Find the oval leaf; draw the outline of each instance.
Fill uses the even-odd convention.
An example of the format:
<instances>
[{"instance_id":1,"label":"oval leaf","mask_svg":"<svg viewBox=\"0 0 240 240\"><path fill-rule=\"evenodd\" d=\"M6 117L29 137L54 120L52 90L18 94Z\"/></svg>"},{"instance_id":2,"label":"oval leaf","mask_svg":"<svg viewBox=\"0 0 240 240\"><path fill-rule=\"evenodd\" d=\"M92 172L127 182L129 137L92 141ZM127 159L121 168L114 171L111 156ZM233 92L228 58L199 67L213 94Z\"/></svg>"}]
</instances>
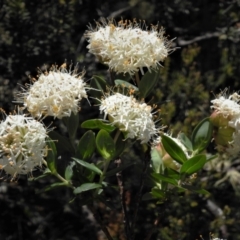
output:
<instances>
[{"instance_id":1,"label":"oval leaf","mask_svg":"<svg viewBox=\"0 0 240 240\"><path fill-rule=\"evenodd\" d=\"M87 191L98 188L101 188L102 186L101 184L91 183L85 183L75 189L74 190L74 194L77 194Z\"/></svg>"},{"instance_id":2,"label":"oval leaf","mask_svg":"<svg viewBox=\"0 0 240 240\"><path fill-rule=\"evenodd\" d=\"M47 157L46 159L49 170L53 173L56 173L57 172L56 167L57 152L55 144L55 142L50 138L47 139L48 152Z\"/></svg>"},{"instance_id":3,"label":"oval leaf","mask_svg":"<svg viewBox=\"0 0 240 240\"><path fill-rule=\"evenodd\" d=\"M79 141L76 154L76 158L79 158L85 160L90 159L95 149L95 133L93 131L89 130L83 135Z\"/></svg>"},{"instance_id":4,"label":"oval leaf","mask_svg":"<svg viewBox=\"0 0 240 240\"><path fill-rule=\"evenodd\" d=\"M195 156L191 158L186 162L183 164L180 170L180 173L183 175L187 174L190 175L196 172L201 169L202 169L202 168L206 162L206 156L204 155L198 155L196 156Z\"/></svg>"},{"instance_id":5,"label":"oval leaf","mask_svg":"<svg viewBox=\"0 0 240 240\"><path fill-rule=\"evenodd\" d=\"M161 183L162 181L165 182L169 183L175 186L178 186L178 182L174 179L170 177L165 176L161 174L156 173L152 173L153 178L157 181Z\"/></svg>"},{"instance_id":6,"label":"oval leaf","mask_svg":"<svg viewBox=\"0 0 240 240\"><path fill-rule=\"evenodd\" d=\"M92 163L91 164L81 160L74 158L72 158L73 160L77 162L77 163L90 170L100 175L102 174L102 171L96 166Z\"/></svg>"},{"instance_id":7,"label":"oval leaf","mask_svg":"<svg viewBox=\"0 0 240 240\"><path fill-rule=\"evenodd\" d=\"M187 158L184 152L178 144L173 140L169 137L165 135L163 135L161 136L162 140L162 143L164 147L164 148L171 157L179 163L181 164L187 161Z\"/></svg>"},{"instance_id":8,"label":"oval leaf","mask_svg":"<svg viewBox=\"0 0 240 240\"><path fill-rule=\"evenodd\" d=\"M114 156L116 151L115 150L115 144L112 138L107 131L103 130L100 130L97 135L96 140L96 145L99 152L103 158L107 160L111 160Z\"/></svg>"},{"instance_id":9,"label":"oval leaf","mask_svg":"<svg viewBox=\"0 0 240 240\"><path fill-rule=\"evenodd\" d=\"M164 167L162 159L158 151L154 148L151 151L151 160L153 171L157 173L160 173L161 170L164 170Z\"/></svg>"},{"instance_id":10,"label":"oval leaf","mask_svg":"<svg viewBox=\"0 0 240 240\"><path fill-rule=\"evenodd\" d=\"M82 128L95 129L103 129L109 132L111 132L115 130L115 127L113 126L109 123L99 119L92 119L88 120L82 123L81 126Z\"/></svg>"},{"instance_id":11,"label":"oval leaf","mask_svg":"<svg viewBox=\"0 0 240 240\"><path fill-rule=\"evenodd\" d=\"M182 144L190 151L194 150L193 149L193 148L192 144L190 140L184 133L180 133L178 136Z\"/></svg>"},{"instance_id":12,"label":"oval leaf","mask_svg":"<svg viewBox=\"0 0 240 240\"><path fill-rule=\"evenodd\" d=\"M65 175L64 175L66 180L68 181L71 180L71 179L73 175L73 167L75 166L75 162L71 162L66 168L65 171Z\"/></svg>"},{"instance_id":13,"label":"oval leaf","mask_svg":"<svg viewBox=\"0 0 240 240\"><path fill-rule=\"evenodd\" d=\"M159 78L160 72L158 68L155 72L155 70L149 71L143 76L140 82L139 86L140 98L146 98L151 92L154 88L156 84L159 80Z\"/></svg>"},{"instance_id":14,"label":"oval leaf","mask_svg":"<svg viewBox=\"0 0 240 240\"><path fill-rule=\"evenodd\" d=\"M200 122L193 131L192 136L193 150L196 151L196 149L198 153L202 151L207 147L210 142L212 138L212 134L213 128L212 124L209 120L209 118L206 118Z\"/></svg>"}]
</instances>

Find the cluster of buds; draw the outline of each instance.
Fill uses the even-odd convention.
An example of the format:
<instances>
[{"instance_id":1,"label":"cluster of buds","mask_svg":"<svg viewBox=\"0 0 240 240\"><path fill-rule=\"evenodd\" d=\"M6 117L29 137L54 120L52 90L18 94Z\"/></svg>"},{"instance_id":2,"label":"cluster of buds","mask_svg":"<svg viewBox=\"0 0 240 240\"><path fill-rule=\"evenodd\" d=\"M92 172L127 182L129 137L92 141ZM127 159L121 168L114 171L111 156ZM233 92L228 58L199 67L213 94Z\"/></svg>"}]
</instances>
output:
<instances>
[{"instance_id":1,"label":"cluster of buds","mask_svg":"<svg viewBox=\"0 0 240 240\"><path fill-rule=\"evenodd\" d=\"M219 152L227 153L227 157L234 158L240 155L240 150L239 144L240 140L240 107L239 103L240 99L240 95L236 93L233 94L228 97L224 96L227 94L223 93L223 94L219 95L216 99L212 100L212 104L211 108L213 109L213 113L210 117L210 121L211 121L214 127L214 138L216 145L217 143L217 148Z\"/></svg>"}]
</instances>

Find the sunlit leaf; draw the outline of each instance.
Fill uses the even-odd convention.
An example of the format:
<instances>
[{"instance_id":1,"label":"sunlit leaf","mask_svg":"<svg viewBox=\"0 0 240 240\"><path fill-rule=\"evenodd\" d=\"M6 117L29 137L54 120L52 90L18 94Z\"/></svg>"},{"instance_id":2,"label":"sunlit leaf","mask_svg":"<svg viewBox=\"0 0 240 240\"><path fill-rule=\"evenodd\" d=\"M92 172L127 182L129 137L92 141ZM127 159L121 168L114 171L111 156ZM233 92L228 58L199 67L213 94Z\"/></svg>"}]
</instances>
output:
<instances>
[{"instance_id":1,"label":"sunlit leaf","mask_svg":"<svg viewBox=\"0 0 240 240\"><path fill-rule=\"evenodd\" d=\"M212 138L212 134L213 128L212 124L209 120L209 118L206 118L200 122L193 131L192 136L193 150L196 151L196 149L198 153L202 151L207 147L210 142Z\"/></svg>"},{"instance_id":2,"label":"sunlit leaf","mask_svg":"<svg viewBox=\"0 0 240 240\"><path fill-rule=\"evenodd\" d=\"M183 164L180 170L180 173L183 174L191 175L192 174L203 168L203 167L206 162L206 156L204 155L197 155L191 158Z\"/></svg>"},{"instance_id":3,"label":"sunlit leaf","mask_svg":"<svg viewBox=\"0 0 240 240\"><path fill-rule=\"evenodd\" d=\"M180 146L173 140L169 137L165 135L163 135L161 136L162 140L162 143L164 147L164 148L171 157L179 163L181 164L188 160L184 152Z\"/></svg>"},{"instance_id":4,"label":"sunlit leaf","mask_svg":"<svg viewBox=\"0 0 240 240\"><path fill-rule=\"evenodd\" d=\"M103 129L109 132L111 132L115 130L115 127L113 126L109 123L105 121L105 123L103 120L97 119L89 119L91 120L87 120L81 124L82 129L83 128L94 129Z\"/></svg>"},{"instance_id":5,"label":"sunlit leaf","mask_svg":"<svg viewBox=\"0 0 240 240\"><path fill-rule=\"evenodd\" d=\"M106 131L102 129L102 130L99 131L96 138L96 144L98 151L104 159L109 160L111 160L115 155L115 146L114 142L112 138L107 131Z\"/></svg>"}]
</instances>

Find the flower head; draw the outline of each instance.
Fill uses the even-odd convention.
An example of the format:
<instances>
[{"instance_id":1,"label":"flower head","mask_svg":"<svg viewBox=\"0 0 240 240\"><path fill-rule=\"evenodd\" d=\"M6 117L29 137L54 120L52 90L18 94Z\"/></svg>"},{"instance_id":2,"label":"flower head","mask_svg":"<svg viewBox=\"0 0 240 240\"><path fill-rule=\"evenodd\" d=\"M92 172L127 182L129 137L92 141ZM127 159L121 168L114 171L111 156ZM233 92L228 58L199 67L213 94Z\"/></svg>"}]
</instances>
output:
<instances>
[{"instance_id":1,"label":"flower head","mask_svg":"<svg viewBox=\"0 0 240 240\"><path fill-rule=\"evenodd\" d=\"M240 99L240 95L236 93L233 94L228 97L227 98L225 92L220 95L215 99L211 101L213 105L211 107L214 111L211 116L210 119L212 123L215 128L214 138L217 144L220 151L226 151L230 157L237 157L240 153L240 149L239 145L240 139L240 107L239 103Z\"/></svg>"},{"instance_id":2,"label":"flower head","mask_svg":"<svg viewBox=\"0 0 240 240\"><path fill-rule=\"evenodd\" d=\"M8 115L5 120L0 123L0 166L6 173L11 175L15 177L19 174L26 174L30 173L38 166L42 166L43 157L46 152L46 141L47 133L45 128L42 123L35 120L31 117L27 117L23 115Z\"/></svg>"},{"instance_id":3,"label":"flower head","mask_svg":"<svg viewBox=\"0 0 240 240\"><path fill-rule=\"evenodd\" d=\"M146 143L157 134L158 131L153 120L152 107L145 103L141 103L136 100L133 96L126 96L119 93L115 93L115 94L108 96L101 100L100 110L104 115L104 119L108 116L112 124L119 128L121 132L122 131L127 133L127 138L132 138L130 139L136 138L142 141L140 143Z\"/></svg>"},{"instance_id":4,"label":"flower head","mask_svg":"<svg viewBox=\"0 0 240 240\"><path fill-rule=\"evenodd\" d=\"M128 73L132 75L140 69L142 71L142 67L147 67L149 70L158 68L160 64L168 55L171 50L169 41L164 36L164 29L157 30L157 26L152 26L150 30L143 30L140 25L140 24L135 21L120 21L117 25L110 19L107 23L106 20L102 19L102 24L98 23L96 29L91 29L85 33L89 43L87 47L90 53L94 54L114 71L118 73Z\"/></svg>"},{"instance_id":5,"label":"flower head","mask_svg":"<svg viewBox=\"0 0 240 240\"><path fill-rule=\"evenodd\" d=\"M55 118L60 118L70 116L72 112L75 114L78 112L79 108L78 104L81 99L87 97L85 86L82 77L77 74L75 70L72 73L67 71L65 67L58 68L54 66L49 72L41 73L37 81L36 81L25 90L25 92L20 94L21 98L20 102L23 102L25 108L27 108L31 115L39 118L43 116L52 116Z\"/></svg>"}]
</instances>

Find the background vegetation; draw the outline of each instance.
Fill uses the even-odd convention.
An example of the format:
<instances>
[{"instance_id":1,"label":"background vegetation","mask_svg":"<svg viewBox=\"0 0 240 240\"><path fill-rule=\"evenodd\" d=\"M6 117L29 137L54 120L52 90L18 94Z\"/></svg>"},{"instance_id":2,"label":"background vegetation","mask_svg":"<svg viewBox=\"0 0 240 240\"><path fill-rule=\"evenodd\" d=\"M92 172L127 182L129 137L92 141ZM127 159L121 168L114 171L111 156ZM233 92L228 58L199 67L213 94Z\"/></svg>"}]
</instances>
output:
<instances>
[{"instance_id":1,"label":"background vegetation","mask_svg":"<svg viewBox=\"0 0 240 240\"><path fill-rule=\"evenodd\" d=\"M93 26L100 17L114 17L117 21L122 18L126 19L141 19L146 21L147 25L158 23L166 29L166 33L170 39L176 38L173 42L176 49L163 64L159 86L154 94L161 109L162 123L168 126L168 130L175 135L181 131L189 134L199 121L210 114L210 100L222 90L228 87L230 92L239 90L240 60L240 2L236 0L194 0L144 0L101 1L97 0L43 0L39 1L23 0L2 0L0 4L0 103L7 113L16 108L12 102L14 91L20 88L18 84L25 84L29 82L28 76L36 76L38 68L55 64L61 65L65 61L74 63L78 62L80 70L85 68L86 72L85 79L89 80L94 73L109 77L107 69L96 61L95 57L87 52L85 39L83 35L89 24ZM80 207L77 202L69 202L74 197L66 190L59 190L38 194L35 189L40 190L53 179L30 182L24 177L20 177L17 182L0 181L0 239L13 240L46 240L105 239L87 208ZM232 183L226 181L216 186L216 182L225 176L224 169L218 171L214 170L204 171L200 174L203 186L213 194L207 198L190 192L180 196L174 196L165 203L157 206L150 202L144 202L141 206L136 239L143 239L152 228L156 213L161 213L159 225L155 231L152 239L171 240L181 239L188 240L200 239L201 234L205 240L209 238L209 233L215 233L216 237L240 240L240 199L239 195L240 185L240 178L236 178L234 189ZM118 239L124 239L120 212L115 212L103 206L99 206L112 233ZM129 195L128 201L130 212L134 204L135 198L134 194L139 185L139 178L136 174L129 178L136 169L130 169L125 172L126 184ZM97 108L89 113L83 102L81 115L84 119L90 116L97 115ZM136 147L127 157L128 161L141 161ZM210 210L209 203L213 203L221 209L221 214ZM240 164L235 164L232 169L240 171ZM109 192L109 202L116 193ZM214 147L210 146L209 151L214 153ZM111 202L117 207L117 203Z\"/></svg>"}]
</instances>

